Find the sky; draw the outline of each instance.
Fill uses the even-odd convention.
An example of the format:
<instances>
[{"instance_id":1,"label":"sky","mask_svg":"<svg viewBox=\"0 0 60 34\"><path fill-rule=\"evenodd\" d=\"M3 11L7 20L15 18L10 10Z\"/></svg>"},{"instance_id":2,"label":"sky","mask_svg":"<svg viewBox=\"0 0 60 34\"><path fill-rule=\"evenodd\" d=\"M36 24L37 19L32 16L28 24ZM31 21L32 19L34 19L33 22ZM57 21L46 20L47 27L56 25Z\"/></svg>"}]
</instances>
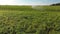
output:
<instances>
[{"instance_id":1,"label":"sky","mask_svg":"<svg viewBox=\"0 0 60 34\"><path fill-rule=\"evenodd\" d=\"M0 5L47 5L55 3L60 3L60 0L0 0Z\"/></svg>"}]
</instances>

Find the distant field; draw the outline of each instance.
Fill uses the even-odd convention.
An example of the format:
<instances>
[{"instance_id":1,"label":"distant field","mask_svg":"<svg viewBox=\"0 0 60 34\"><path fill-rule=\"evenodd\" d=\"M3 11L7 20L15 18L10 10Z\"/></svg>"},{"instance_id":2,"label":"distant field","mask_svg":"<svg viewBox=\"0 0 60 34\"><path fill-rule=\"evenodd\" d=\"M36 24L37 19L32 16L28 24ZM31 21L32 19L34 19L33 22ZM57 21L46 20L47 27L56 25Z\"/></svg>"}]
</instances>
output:
<instances>
[{"instance_id":1,"label":"distant field","mask_svg":"<svg viewBox=\"0 0 60 34\"><path fill-rule=\"evenodd\" d=\"M32 6L9 6L5 5L7 6L0 6L0 34L60 34L60 6L39 6L32 8Z\"/></svg>"}]
</instances>

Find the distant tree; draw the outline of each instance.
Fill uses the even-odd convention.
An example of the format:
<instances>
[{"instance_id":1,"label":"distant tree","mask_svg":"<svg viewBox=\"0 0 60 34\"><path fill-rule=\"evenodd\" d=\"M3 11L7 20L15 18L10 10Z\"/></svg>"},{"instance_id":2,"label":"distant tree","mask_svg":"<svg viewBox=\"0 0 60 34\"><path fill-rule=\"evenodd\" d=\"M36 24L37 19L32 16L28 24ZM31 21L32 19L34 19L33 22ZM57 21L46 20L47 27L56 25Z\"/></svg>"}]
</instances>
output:
<instances>
[{"instance_id":1,"label":"distant tree","mask_svg":"<svg viewBox=\"0 0 60 34\"><path fill-rule=\"evenodd\" d=\"M60 3L55 3L57 4L53 4L50 6L60 6Z\"/></svg>"}]
</instances>

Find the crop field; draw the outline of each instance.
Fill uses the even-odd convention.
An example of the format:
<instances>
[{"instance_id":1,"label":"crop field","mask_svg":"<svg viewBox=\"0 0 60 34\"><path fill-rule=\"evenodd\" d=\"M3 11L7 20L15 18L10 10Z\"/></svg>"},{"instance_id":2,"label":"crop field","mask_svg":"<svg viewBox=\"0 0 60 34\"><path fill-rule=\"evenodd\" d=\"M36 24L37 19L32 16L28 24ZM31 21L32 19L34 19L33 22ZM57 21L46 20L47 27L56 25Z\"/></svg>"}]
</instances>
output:
<instances>
[{"instance_id":1,"label":"crop field","mask_svg":"<svg viewBox=\"0 0 60 34\"><path fill-rule=\"evenodd\" d=\"M0 34L60 34L60 6L39 6L32 8L32 6L9 6L5 5L7 6L0 6Z\"/></svg>"}]
</instances>

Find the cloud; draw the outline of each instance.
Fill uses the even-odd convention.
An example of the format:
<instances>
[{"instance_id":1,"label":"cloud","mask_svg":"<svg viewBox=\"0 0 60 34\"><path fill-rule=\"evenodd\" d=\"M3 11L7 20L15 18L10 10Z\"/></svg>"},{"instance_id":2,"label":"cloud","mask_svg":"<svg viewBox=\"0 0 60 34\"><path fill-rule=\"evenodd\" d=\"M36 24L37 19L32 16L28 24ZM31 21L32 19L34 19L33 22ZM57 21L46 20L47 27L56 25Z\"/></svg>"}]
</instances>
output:
<instances>
[{"instance_id":1,"label":"cloud","mask_svg":"<svg viewBox=\"0 0 60 34\"><path fill-rule=\"evenodd\" d=\"M41 2L43 1L41 0L42 1L38 0L20 0L18 1L19 0L15 1L18 3L16 4L23 5L47 5Z\"/></svg>"},{"instance_id":2,"label":"cloud","mask_svg":"<svg viewBox=\"0 0 60 34\"><path fill-rule=\"evenodd\" d=\"M48 1L46 0L0 0L0 5L47 5L48 3Z\"/></svg>"},{"instance_id":3,"label":"cloud","mask_svg":"<svg viewBox=\"0 0 60 34\"><path fill-rule=\"evenodd\" d=\"M16 3L16 0L0 0L0 5L12 5Z\"/></svg>"},{"instance_id":4,"label":"cloud","mask_svg":"<svg viewBox=\"0 0 60 34\"><path fill-rule=\"evenodd\" d=\"M25 5L25 3L21 0L0 0L0 5Z\"/></svg>"}]
</instances>

